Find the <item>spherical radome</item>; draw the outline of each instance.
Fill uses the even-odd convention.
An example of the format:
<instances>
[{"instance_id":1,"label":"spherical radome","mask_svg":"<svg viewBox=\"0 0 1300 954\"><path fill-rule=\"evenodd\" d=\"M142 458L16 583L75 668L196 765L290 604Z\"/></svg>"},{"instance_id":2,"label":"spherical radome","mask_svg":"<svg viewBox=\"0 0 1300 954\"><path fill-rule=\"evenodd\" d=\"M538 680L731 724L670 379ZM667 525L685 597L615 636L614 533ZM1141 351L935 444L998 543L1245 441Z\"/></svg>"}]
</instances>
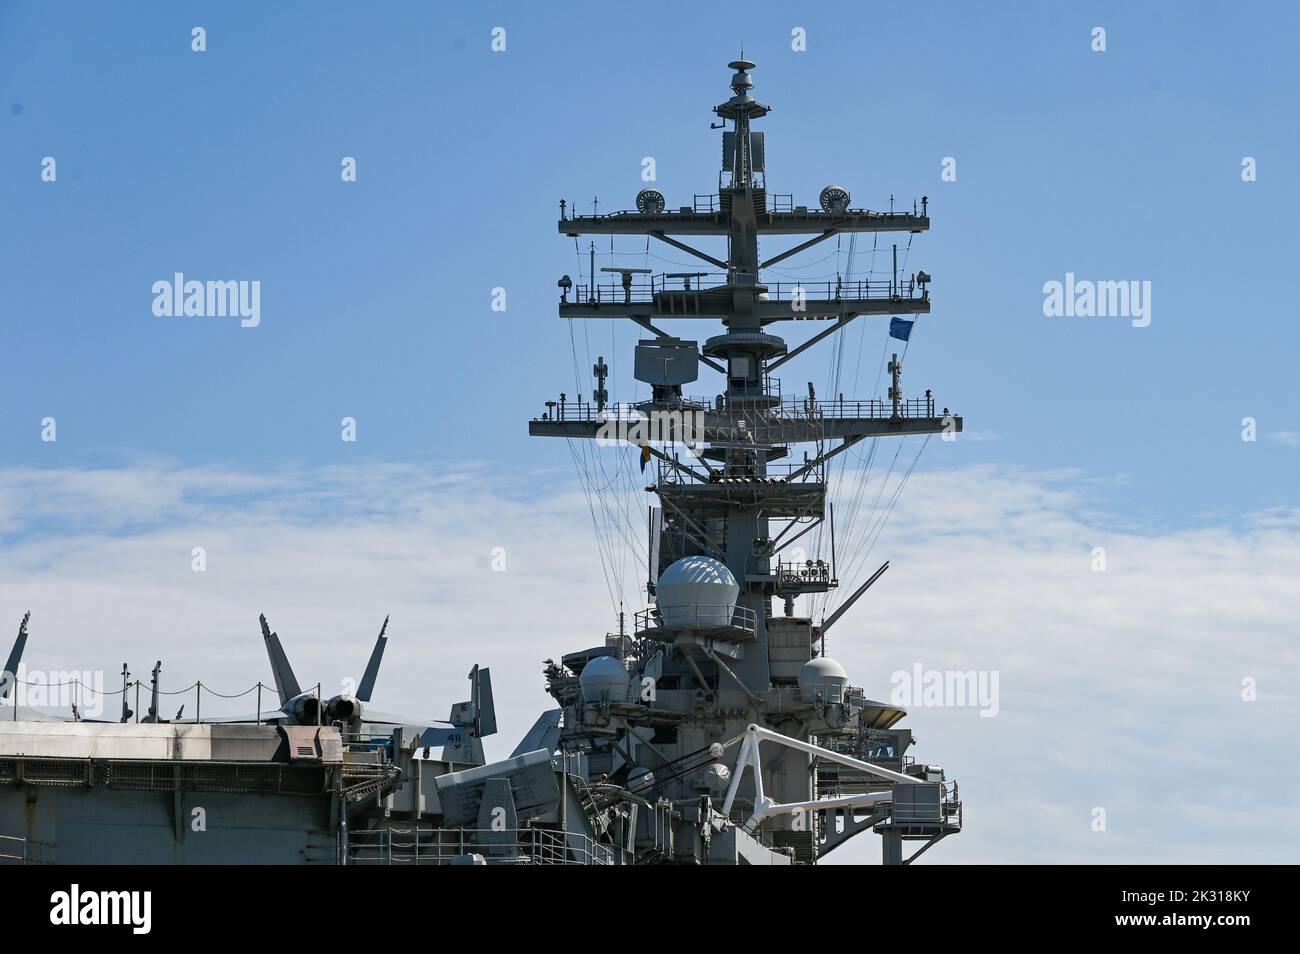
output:
<instances>
[{"instance_id":1,"label":"spherical radome","mask_svg":"<svg viewBox=\"0 0 1300 954\"><path fill-rule=\"evenodd\" d=\"M825 702L841 702L844 688L848 685L849 679L848 674L838 662L828 657L814 657L804 664L797 676L797 681L803 702L812 703L819 700Z\"/></svg>"},{"instance_id":2,"label":"spherical radome","mask_svg":"<svg viewBox=\"0 0 1300 954\"><path fill-rule=\"evenodd\" d=\"M719 560L694 554L676 561L661 573L656 589L656 599L664 625L668 627L717 627L730 625L740 592L740 588L729 568Z\"/></svg>"},{"instance_id":3,"label":"spherical radome","mask_svg":"<svg viewBox=\"0 0 1300 954\"><path fill-rule=\"evenodd\" d=\"M588 703L599 702L603 694L607 694L611 702L625 702L627 696L629 681L629 674L622 662L614 656L598 656L584 666L579 676L579 683L584 700Z\"/></svg>"}]
</instances>

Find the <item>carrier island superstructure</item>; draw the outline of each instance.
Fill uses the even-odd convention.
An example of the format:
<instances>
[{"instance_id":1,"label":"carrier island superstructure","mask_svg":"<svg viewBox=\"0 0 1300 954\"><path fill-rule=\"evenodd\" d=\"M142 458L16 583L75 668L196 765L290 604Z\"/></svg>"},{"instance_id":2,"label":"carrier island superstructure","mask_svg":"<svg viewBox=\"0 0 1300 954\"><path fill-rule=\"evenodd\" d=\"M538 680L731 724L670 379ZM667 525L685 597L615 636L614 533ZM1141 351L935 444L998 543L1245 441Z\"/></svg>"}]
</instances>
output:
<instances>
[{"instance_id":1,"label":"carrier island superstructure","mask_svg":"<svg viewBox=\"0 0 1300 954\"><path fill-rule=\"evenodd\" d=\"M489 672L474 666L469 696L440 721L371 710L388 635L386 619L356 693L332 696L300 683L278 634L260 620L276 694L244 717L205 717L201 682L189 718L160 713L160 662L153 667L147 715L123 666L119 715L90 720L74 706L70 718L21 706L16 692L0 715L0 862L458 864L812 864L867 830L880 834L884 864L906 864L963 825L957 787L939 767L915 761L901 708L869 699L826 652L826 634L885 569L868 576L828 617L794 615L800 598L838 588L827 462L871 438L960 431L962 420L925 398L904 400L895 356L886 400L782 396L776 370L861 317L927 315L929 275L799 284L766 281L762 272L833 237L853 233L919 233L929 229L928 200L907 212L854 209L847 188L827 185L814 208L765 190L765 137L750 126L770 110L751 95L753 62L731 62L733 95L713 111L721 121L723 157L717 191L673 210L653 187L638 194L634 211L581 215L562 202L558 231L565 236L642 236L701 260L707 270L656 275L645 269L613 268L609 280L561 278L559 312L565 319L627 319L646 331L634 355L635 376L650 396L631 404L609 403L603 359L593 369L593 398L561 396L528 425L531 435L601 442L598 453L636 455L656 503L648 507L646 606L598 644L545 662L545 688L555 700L504 760L487 762L482 740L498 731ZM26 616L7 662L0 700L10 695L29 635ZM794 347L772 331L795 319L816 330ZM760 259L759 236L793 236L787 248ZM690 398L685 389L714 374L719 385L710 397ZM696 248L702 237L725 238L726 259ZM815 539L814 559L793 559L793 543ZM672 336L661 326L671 321L710 335Z\"/></svg>"},{"instance_id":2,"label":"carrier island superstructure","mask_svg":"<svg viewBox=\"0 0 1300 954\"><path fill-rule=\"evenodd\" d=\"M731 97L713 109L724 131L718 192L672 209L657 188L641 191L634 210L581 216L561 203L561 235L645 236L695 258L712 271L659 274L610 267L610 281L560 279L562 318L630 320L649 333L636 347L635 377L652 388L649 401L609 407L600 362L592 402L550 401L544 417L529 424L532 435L638 444L654 460L648 577L651 608L636 614L634 632L584 653L570 654L547 671L551 693L565 708L561 745L583 754L586 775L644 798L699 805L696 824L705 829L720 811L763 845L810 862L868 827L884 836L884 861L900 862L904 839L929 845L960 828L961 804L940 769L917 765L907 753L911 733L892 728L905 712L867 699L823 651L823 636L835 621L793 616L796 597L837 587L833 559L782 561L783 550L829 519L827 462L862 441L886 436L960 432L961 418L935 409L932 397L903 400L898 357L891 360L888 400L818 399L810 386L807 396L783 397L774 371L862 316L915 316L929 313L928 275L805 285L765 281L763 271L841 234L882 232L918 233L929 229L928 198L908 212L855 209L845 187L826 186L815 209L767 192L764 134L750 127L770 110L751 95L753 62L731 62ZM793 348L773 330L795 320L821 321L821 329ZM705 341L671 335L660 326L670 320L714 331ZM695 400L684 393L702 375L717 375L719 394ZM783 251L760 258L760 236L795 236ZM691 245L702 237L725 237L726 260ZM718 749L739 739L746 758L729 765Z\"/></svg>"}]
</instances>

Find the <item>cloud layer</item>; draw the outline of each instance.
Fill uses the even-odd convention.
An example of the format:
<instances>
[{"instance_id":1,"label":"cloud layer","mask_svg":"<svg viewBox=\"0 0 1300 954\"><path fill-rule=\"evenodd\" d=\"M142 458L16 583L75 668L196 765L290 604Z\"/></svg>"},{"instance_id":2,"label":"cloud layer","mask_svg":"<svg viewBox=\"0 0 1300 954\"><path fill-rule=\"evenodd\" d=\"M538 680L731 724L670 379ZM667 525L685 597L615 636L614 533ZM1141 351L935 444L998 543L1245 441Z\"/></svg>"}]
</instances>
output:
<instances>
[{"instance_id":1,"label":"cloud layer","mask_svg":"<svg viewBox=\"0 0 1300 954\"><path fill-rule=\"evenodd\" d=\"M829 648L870 696L886 698L900 669L997 671L1000 692L998 717L981 719L977 707L915 707L909 716L919 760L943 765L962 787L968 831L927 853L926 861L1134 862L1297 861L1300 832L1289 808L1298 782L1296 609L1300 604L1300 513L1286 510L1237 515L1232 522L1174 529L1123 524L1102 509L1099 482L1080 474L970 468L914 473L887 523L879 524L894 484L874 511L880 538L853 564L850 541L840 541L841 577L862 577L887 557L892 569L832 631ZM488 755L503 757L547 704L541 673L543 659L600 642L617 621L592 538L593 511L563 475L396 465L260 472L139 462L104 470L0 469L0 621L33 610L27 664L39 670L102 669L109 684L125 659L140 677L161 657L165 688L202 683L227 694L270 679L256 622L263 611L278 630L303 685L321 681L328 692L360 674L381 619L391 613L391 640L375 699L378 708L439 719L465 694L471 664L492 668L501 726ZM831 859L876 861L877 840L863 835ZM634 601L641 562L620 558L624 597ZM247 711L250 702L204 698L204 713ZM629 492L614 512L638 515L646 505ZM195 546L206 550L207 572L190 569ZM1242 700L1247 678L1257 684L1258 701ZM1106 831L1093 831L1097 808L1104 810ZM859 519L869 528L873 488Z\"/></svg>"}]
</instances>

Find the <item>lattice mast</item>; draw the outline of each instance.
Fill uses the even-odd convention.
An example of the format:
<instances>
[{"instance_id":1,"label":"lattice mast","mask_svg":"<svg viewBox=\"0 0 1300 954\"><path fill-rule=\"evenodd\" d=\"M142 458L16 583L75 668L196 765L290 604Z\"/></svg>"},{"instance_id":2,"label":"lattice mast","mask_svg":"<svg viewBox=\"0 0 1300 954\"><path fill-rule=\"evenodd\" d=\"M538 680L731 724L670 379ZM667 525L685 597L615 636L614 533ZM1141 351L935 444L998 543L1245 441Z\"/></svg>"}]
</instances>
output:
<instances>
[{"instance_id":1,"label":"lattice mast","mask_svg":"<svg viewBox=\"0 0 1300 954\"><path fill-rule=\"evenodd\" d=\"M562 278L559 314L567 318L627 318L656 336L638 345L638 378L652 385L652 399L635 405L640 414L680 415L687 423L674 437L701 439L698 459L652 446L664 519L649 580L683 552L698 552L723 560L740 583L744 651L729 665L754 700L763 696L772 684L767 631L774 597L784 598L787 616L797 595L828 590L838 584L826 563L801 568L779 563L778 552L827 518L826 462L866 438L961 431L961 417L936 412L931 398L903 401L897 356L892 359L890 400L818 400L810 387L807 397L783 398L774 371L861 316L929 314L928 275L921 271L910 279L843 281L808 284L763 282L760 272L833 237L848 233L928 231L928 199L922 198L919 210L878 212L850 207L848 190L834 185L821 190L820 209L794 205L792 197L767 195L764 136L750 125L771 111L752 97L752 61L730 62L732 97L714 109L723 129L723 164L717 195L695 196L693 204L670 211L658 189L642 190L635 210L582 216L562 202L558 229L564 235L640 235L656 239L713 267L717 272L650 274L644 269L606 269L619 274L619 281L578 283ZM609 433L603 373L591 404L581 401L548 402L547 414L529 423L531 435L593 439ZM670 335L655 323L663 319L720 320L725 330L702 344ZM683 397L682 386L696 380L700 365L724 375L725 389L711 402ZM796 319L830 324L793 349L767 327ZM814 236L767 259L758 259L759 235ZM725 262L685 242L693 236L726 236L729 250ZM816 445L800 461L783 463L797 444ZM689 433L691 420L703 422L702 432Z\"/></svg>"}]
</instances>

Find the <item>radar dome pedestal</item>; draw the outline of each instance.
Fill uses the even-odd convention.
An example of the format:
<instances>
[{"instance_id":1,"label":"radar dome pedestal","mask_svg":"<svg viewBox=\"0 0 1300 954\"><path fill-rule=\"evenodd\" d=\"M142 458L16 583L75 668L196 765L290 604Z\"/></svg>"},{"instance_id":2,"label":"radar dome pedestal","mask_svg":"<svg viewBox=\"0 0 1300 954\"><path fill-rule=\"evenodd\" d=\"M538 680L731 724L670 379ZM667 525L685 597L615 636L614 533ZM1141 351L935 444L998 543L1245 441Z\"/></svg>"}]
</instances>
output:
<instances>
[{"instance_id":1,"label":"radar dome pedestal","mask_svg":"<svg viewBox=\"0 0 1300 954\"><path fill-rule=\"evenodd\" d=\"M734 576L725 564L713 558L696 555L682 558L674 562L661 574L656 589L656 598L663 625L669 628L710 627L730 626L741 589Z\"/></svg>"},{"instance_id":2,"label":"radar dome pedestal","mask_svg":"<svg viewBox=\"0 0 1300 954\"><path fill-rule=\"evenodd\" d=\"M814 657L804 664L797 676L797 680L802 701L807 704L824 703L839 703L843 701L844 691L849 682L847 673L839 663L828 657Z\"/></svg>"}]
</instances>

